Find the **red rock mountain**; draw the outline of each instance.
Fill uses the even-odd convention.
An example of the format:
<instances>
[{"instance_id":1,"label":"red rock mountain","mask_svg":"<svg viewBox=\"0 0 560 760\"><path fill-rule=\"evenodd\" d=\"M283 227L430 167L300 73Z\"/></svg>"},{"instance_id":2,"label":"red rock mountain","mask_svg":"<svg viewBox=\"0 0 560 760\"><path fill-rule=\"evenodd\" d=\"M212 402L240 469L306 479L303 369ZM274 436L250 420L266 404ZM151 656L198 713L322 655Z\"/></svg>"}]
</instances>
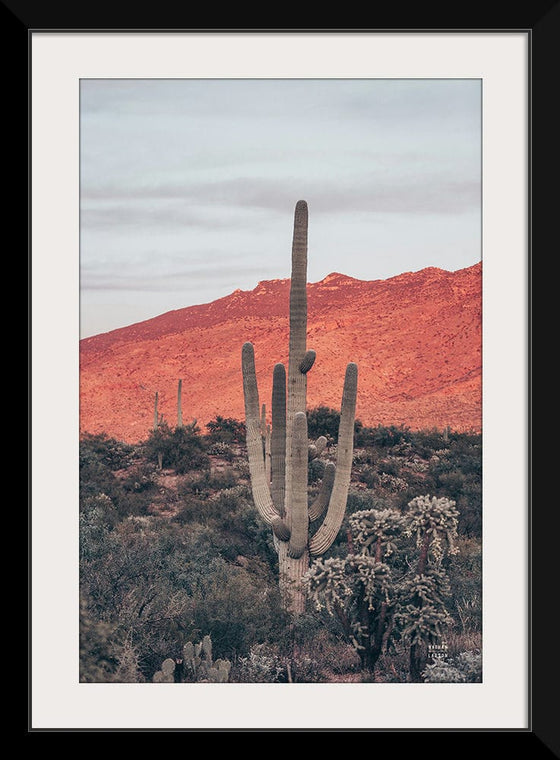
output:
<instances>
[{"instance_id":1,"label":"red rock mountain","mask_svg":"<svg viewBox=\"0 0 560 760\"><path fill-rule=\"evenodd\" d=\"M460 431L481 429L481 263L453 272L432 267L383 280L362 281L334 272L318 283L308 284L308 347L317 350L317 361L308 376L308 408L321 405L339 409L346 362L353 361L359 365L357 416L365 425L404 425L413 429L444 428ZM241 366L241 344L249 340L254 344L261 402L270 407L273 364L287 361L289 280L262 281L251 291L238 290L211 303L174 310L152 319L81 340L80 345L80 431L106 434L132 443L144 439L152 427L155 391L159 393L159 411L171 425L176 424L178 379L182 378L182 408L185 423L196 418L201 429L218 415L244 420Z\"/></svg>"}]
</instances>

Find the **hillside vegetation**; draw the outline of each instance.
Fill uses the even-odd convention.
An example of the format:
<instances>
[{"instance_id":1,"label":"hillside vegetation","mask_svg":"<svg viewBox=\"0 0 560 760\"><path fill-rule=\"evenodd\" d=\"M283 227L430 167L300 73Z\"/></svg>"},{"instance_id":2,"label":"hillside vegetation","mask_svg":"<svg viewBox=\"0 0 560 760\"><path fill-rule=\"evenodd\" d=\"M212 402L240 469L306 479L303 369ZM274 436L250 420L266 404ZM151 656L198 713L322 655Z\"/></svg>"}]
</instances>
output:
<instances>
[{"instance_id":1,"label":"hillside vegetation","mask_svg":"<svg viewBox=\"0 0 560 760\"><path fill-rule=\"evenodd\" d=\"M228 662L222 678L232 683L291 682L410 681L410 647L432 645L421 680L463 682L481 680L481 434L435 430L414 431L402 426L367 427L356 421L352 477L344 524L328 554L313 566L307 612L294 618L282 609L277 580L277 557L271 532L260 520L252 500L243 424L232 418L215 417L202 432L195 423L174 429L162 423L139 444L130 444L101 433L83 434L80 447L80 676L83 682L209 681L219 677L203 662ZM414 531L414 509L426 496L456 513L456 540L430 573L442 605L433 619L413 628L404 595L416 578L419 552ZM380 610L393 609L391 621L377 638L373 627L381 631L381 618L372 616L373 600L360 580L361 562L369 553L375 529L372 516L383 522L383 566L391 576L391 585L375 585L375 593L385 593ZM320 458L309 461L310 499L315 495L327 461L334 457L339 414L326 406L309 411L309 436L326 435L329 443ZM364 518L371 527L369 544L364 529Z\"/></svg>"}]
</instances>

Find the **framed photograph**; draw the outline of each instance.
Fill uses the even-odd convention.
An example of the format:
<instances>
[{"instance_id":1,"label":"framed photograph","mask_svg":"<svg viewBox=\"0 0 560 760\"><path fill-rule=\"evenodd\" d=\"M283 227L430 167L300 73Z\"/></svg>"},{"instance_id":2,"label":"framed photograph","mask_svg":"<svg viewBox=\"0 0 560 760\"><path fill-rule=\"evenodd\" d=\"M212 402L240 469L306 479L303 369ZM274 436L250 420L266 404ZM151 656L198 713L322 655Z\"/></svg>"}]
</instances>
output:
<instances>
[{"instance_id":1,"label":"framed photograph","mask_svg":"<svg viewBox=\"0 0 560 760\"><path fill-rule=\"evenodd\" d=\"M529 426L530 30L500 31L30 31L32 364L31 661L31 730L531 731ZM181 428L207 435L197 468L219 459L222 479L235 471L248 481L210 483L222 500L240 492L253 507L258 456L236 471L231 462L247 441L210 435L223 421L245 424L249 449L252 376L242 363L242 344L254 336L255 363L261 392L265 462L274 365L292 357L269 355L259 315L250 311L256 298L281 331L297 321L289 309L290 252L302 230L303 209L308 247L308 348L322 347L308 383L308 409L339 408L346 362L358 364L356 412L364 435L351 444L347 470L358 478L351 492L354 518L400 504L402 491L419 510L425 502L418 483L437 469L439 480L429 480L441 523L425 544L455 585L453 614L465 637L449 658L436 604L429 609L437 623L422 639L420 618L429 629L428 607L403 602L380 645L413 648L418 640L431 654L414 678L399 664L372 660L369 679L357 664L332 679L319 670L297 678L313 659L305 648L318 632L301 624L299 660L274 665L283 677L248 677L250 657L273 657L256 635L227 660L238 681L170 683L207 632L188 579L171 585L181 568L167 566L166 588L151 574L138 600L133 586L118 586L126 554L152 538L155 495L147 509L139 492L155 483L162 492L180 475L172 523L200 541L217 541L210 512L203 526L192 513L208 507L183 461L166 465L163 440ZM118 457L126 457L141 439L159 447L149 468L118 472L127 489L125 512L107 492L84 492L77 464L108 440L122 442ZM264 560L224 541L196 582L245 584L247 563L260 566L228 614L242 627L257 610ZM181 648L166 658L159 642L140 638L138 625L116 627L108 607L118 601L120 620L134 613L172 622ZM442 475L451 435L464 443L471 433L480 445L477 477ZM425 579L429 573L411 550L378 535L379 558L389 567L391 550L400 560L390 572ZM375 555L343 548L314 565L320 590L345 558ZM374 635L361 618L348 626L347 652L361 657ZM344 467L343 422L350 392L345 384L339 432L328 442L341 471ZM368 459L368 445L382 434L398 437L402 449ZM405 433L412 429L442 439L419 459ZM444 546L456 552L457 519L464 552L458 571L437 556ZM418 363L433 400L416 404L411 390ZM102 533L118 524L122 541L103 546L105 564L94 567ZM193 320L182 349L170 337L178 317ZM326 355L334 373L332 393L326 373L311 380ZM367 347L357 337L358 324L380 339ZM286 538L279 527L265 539L278 550ZM278 525L270 496L260 513ZM113 510L109 527L97 519L102 509ZM84 640L99 656L84 663ZM118 638L120 658L106 665ZM373 285L379 288L379 301L367 300ZM402 327L391 332L387 324L398 316ZM90 575L79 574L85 551ZM406 535L421 529L411 516ZM161 670L144 663L161 655ZM318 610L330 608L318 590ZM388 372L392 393L378 379ZM438 308L427 313L428 292ZM324 309L315 323L310 308ZM338 352L333 335L349 349ZM79 456L84 434L90 447ZM399 468L405 457L409 480Z\"/></svg>"}]
</instances>

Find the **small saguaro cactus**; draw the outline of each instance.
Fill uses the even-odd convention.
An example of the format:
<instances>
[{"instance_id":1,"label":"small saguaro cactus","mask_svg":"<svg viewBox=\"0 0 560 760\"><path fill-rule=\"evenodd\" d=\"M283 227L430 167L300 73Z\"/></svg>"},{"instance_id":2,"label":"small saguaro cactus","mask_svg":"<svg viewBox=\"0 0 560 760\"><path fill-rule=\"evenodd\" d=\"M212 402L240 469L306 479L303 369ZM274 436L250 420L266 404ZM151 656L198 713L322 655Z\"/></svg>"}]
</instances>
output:
<instances>
[{"instance_id":1,"label":"small saguaro cactus","mask_svg":"<svg viewBox=\"0 0 560 760\"><path fill-rule=\"evenodd\" d=\"M156 390L154 400L154 407L153 430L157 431L160 421L158 413L158 406L159 394Z\"/></svg>"},{"instance_id":2,"label":"small saguaro cactus","mask_svg":"<svg viewBox=\"0 0 560 760\"><path fill-rule=\"evenodd\" d=\"M330 463L326 465L321 489L315 502L308 504L307 484L309 459L319 455L328 441L322 435L310 448L307 429L307 375L315 361L315 351L306 349L307 317L307 244L308 210L306 201L298 201L295 208L290 291L290 327L288 373L282 363L276 364L273 371L272 402L272 420L270 436L270 476L263 450L263 421L258 392L253 344L247 341L242 347L242 364L248 453L253 499L262 519L272 527L279 560L280 587L285 608L296 614L304 612L305 596L302 579L309 567L310 557L324 554L336 538L344 517L351 472L357 385L357 365L351 362L347 365L342 398L336 465ZM323 517L323 521L311 536L310 522Z\"/></svg>"},{"instance_id":3,"label":"small saguaro cactus","mask_svg":"<svg viewBox=\"0 0 560 760\"><path fill-rule=\"evenodd\" d=\"M177 403L177 428L183 428L182 402L182 379L178 379Z\"/></svg>"}]
</instances>

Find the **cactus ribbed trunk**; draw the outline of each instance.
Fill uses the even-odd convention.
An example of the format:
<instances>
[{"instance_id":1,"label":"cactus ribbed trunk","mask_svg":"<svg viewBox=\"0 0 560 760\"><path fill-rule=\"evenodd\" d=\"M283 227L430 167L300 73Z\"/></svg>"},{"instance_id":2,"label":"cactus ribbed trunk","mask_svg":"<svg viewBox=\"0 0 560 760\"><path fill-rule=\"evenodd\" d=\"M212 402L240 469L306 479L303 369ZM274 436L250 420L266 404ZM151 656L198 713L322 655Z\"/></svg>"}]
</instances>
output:
<instances>
[{"instance_id":1,"label":"cactus ribbed trunk","mask_svg":"<svg viewBox=\"0 0 560 760\"><path fill-rule=\"evenodd\" d=\"M306 348L307 320L307 251L308 209L305 201L298 201L295 208L293 233L289 323L290 327L288 373L282 363L274 367L272 397L272 422L270 434L270 449L263 450L263 436L266 424L264 410L259 404L253 345L245 342L242 353L242 362L248 453L253 499L263 520L272 526L275 546L278 552L280 588L285 609L295 614L301 614L305 609L304 576L309 568L310 557L325 553L335 540L344 516L351 470L357 385L357 365L348 363L343 393L338 443L337 464L328 463L319 495L312 505L308 506L308 455L319 456L325 447L326 439L322 436L310 451L307 426L307 375L315 362L315 352ZM309 537L309 520L317 520L324 515L324 520L310 542ZM270 450L270 469L267 456Z\"/></svg>"},{"instance_id":2,"label":"cactus ribbed trunk","mask_svg":"<svg viewBox=\"0 0 560 760\"><path fill-rule=\"evenodd\" d=\"M295 615L299 615L305 611L306 598L302 581L303 577L309 568L309 554L307 550L298 558L293 558L289 556L288 549L288 542L279 541L278 546L279 578L279 584L281 597L284 608Z\"/></svg>"},{"instance_id":3,"label":"cactus ribbed trunk","mask_svg":"<svg viewBox=\"0 0 560 760\"><path fill-rule=\"evenodd\" d=\"M307 249L308 211L306 202L299 201L295 208L292 253L292 267L290 289L290 313L289 324L290 328L287 401L286 442L286 497L285 508L287 525L291 533L288 554L295 559L301 557L307 545L308 524L307 507L307 434L305 438L305 472L294 461L295 452L294 421L297 413L306 414L307 373L303 373L300 368L306 354L307 310Z\"/></svg>"},{"instance_id":4,"label":"cactus ribbed trunk","mask_svg":"<svg viewBox=\"0 0 560 760\"><path fill-rule=\"evenodd\" d=\"M273 376L272 397L271 457L271 495L275 507L281 517L285 517L285 481L286 459L286 372L283 364L279 363L274 366Z\"/></svg>"}]
</instances>

